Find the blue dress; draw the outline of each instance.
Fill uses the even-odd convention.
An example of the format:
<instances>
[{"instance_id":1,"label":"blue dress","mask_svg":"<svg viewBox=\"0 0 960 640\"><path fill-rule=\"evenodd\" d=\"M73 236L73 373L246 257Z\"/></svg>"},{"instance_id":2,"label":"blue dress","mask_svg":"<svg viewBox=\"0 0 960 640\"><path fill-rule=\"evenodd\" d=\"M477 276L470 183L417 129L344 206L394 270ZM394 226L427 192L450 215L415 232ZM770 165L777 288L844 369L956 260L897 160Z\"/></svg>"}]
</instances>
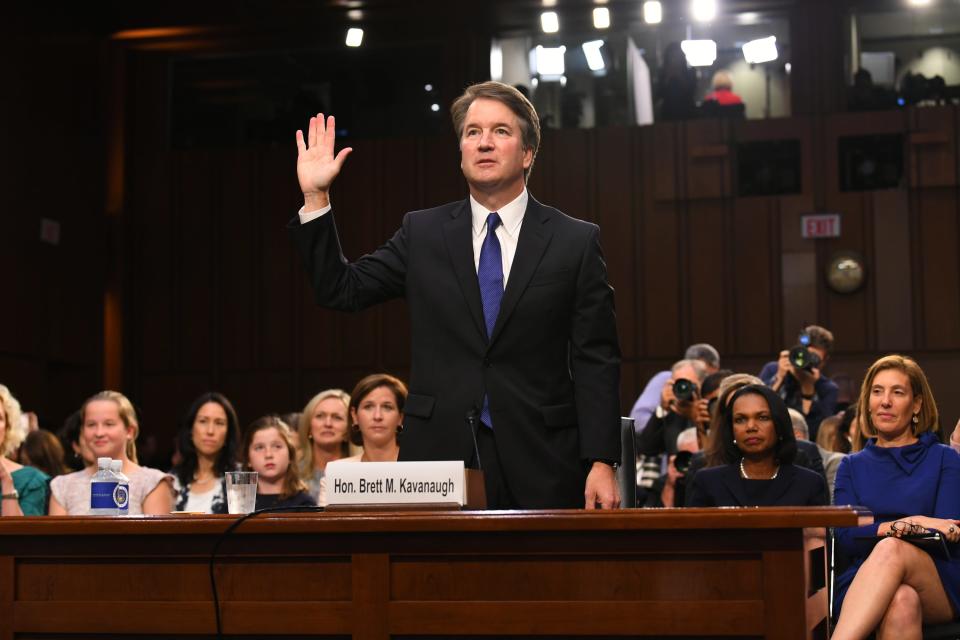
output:
<instances>
[{"instance_id":1,"label":"blue dress","mask_svg":"<svg viewBox=\"0 0 960 640\"><path fill-rule=\"evenodd\" d=\"M857 537L876 535L878 523L896 520L903 517L917 515L947 519L960 518L960 454L940 443L935 434L928 432L920 435L917 443L903 447L887 448L877 447L873 438L862 451L848 456L841 462L836 476L835 504L864 506L874 514L875 524L859 527L837 528L836 535L839 550L852 560L852 565L837 578L834 599L834 611L839 612L846 593L858 569L870 552L872 544ZM960 611L960 557L954 552L950 561L932 556L945 591L955 611Z\"/></svg>"}]
</instances>

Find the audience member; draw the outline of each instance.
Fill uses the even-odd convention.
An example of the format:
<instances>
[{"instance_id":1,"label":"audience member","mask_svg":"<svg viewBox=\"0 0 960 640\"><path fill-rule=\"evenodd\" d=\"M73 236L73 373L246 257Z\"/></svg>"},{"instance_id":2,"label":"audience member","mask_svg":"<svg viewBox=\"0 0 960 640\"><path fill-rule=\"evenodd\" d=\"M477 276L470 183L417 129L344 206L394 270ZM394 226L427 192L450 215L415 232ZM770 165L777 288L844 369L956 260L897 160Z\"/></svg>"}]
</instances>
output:
<instances>
[{"instance_id":1,"label":"audience member","mask_svg":"<svg viewBox=\"0 0 960 640\"><path fill-rule=\"evenodd\" d=\"M790 357L791 350L782 350L778 360L766 364L759 375L763 382L778 392L788 407L798 410L805 416L812 438L816 439L816 433L823 418L835 414L838 391L836 384L822 372L831 354L834 342L833 334L825 328L815 325L810 325L805 328L801 338L801 345L806 341L807 351L819 358L819 363L802 367L795 366Z\"/></svg>"},{"instance_id":2,"label":"audience member","mask_svg":"<svg viewBox=\"0 0 960 640\"><path fill-rule=\"evenodd\" d=\"M171 478L159 470L139 465L137 461L136 440L139 433L139 425L135 410L130 402L124 395L114 391L103 391L88 399L81 408L81 427L80 438L92 455L94 463L83 470L54 478L50 484L51 494L49 515L86 515L90 508L90 480L96 470L95 460L100 456L123 461L122 471L129 479L129 515L157 515L170 513L172 506Z\"/></svg>"},{"instance_id":3,"label":"audience member","mask_svg":"<svg viewBox=\"0 0 960 640\"><path fill-rule=\"evenodd\" d=\"M47 474L50 478L70 473L71 469L66 465L64 451L59 439L51 432L45 429L30 431L20 448L20 464L32 466Z\"/></svg>"},{"instance_id":4,"label":"audience member","mask_svg":"<svg viewBox=\"0 0 960 640\"><path fill-rule=\"evenodd\" d=\"M319 499L320 483L326 469L326 465L330 462L351 456L351 447L349 431L349 416L350 396L341 389L327 389L317 394L309 401L300 415L298 429L301 454L299 460L301 477L307 482L310 494Z\"/></svg>"},{"instance_id":5,"label":"audience member","mask_svg":"<svg viewBox=\"0 0 960 640\"><path fill-rule=\"evenodd\" d=\"M397 461L399 453L399 439L403 429L403 410L408 392L404 383L399 379L388 374L374 374L361 379L351 392L349 405L351 425L350 436L352 443L364 447L361 454L335 461L329 464L341 464L351 462L382 462ZM326 506L326 479L321 477L319 497L319 504Z\"/></svg>"},{"instance_id":6,"label":"audience member","mask_svg":"<svg viewBox=\"0 0 960 640\"><path fill-rule=\"evenodd\" d=\"M810 470L791 464L796 455L796 443L787 409L781 398L768 387L761 385L748 385L735 392L725 413L725 417L713 437L720 444L724 465L704 469L697 473L688 491L686 505L693 507L731 506L808 506L828 504L828 494L824 478Z\"/></svg>"},{"instance_id":7,"label":"audience member","mask_svg":"<svg viewBox=\"0 0 960 640\"><path fill-rule=\"evenodd\" d=\"M304 448L304 444L299 437L298 425L300 424L301 412L289 412L279 416L281 420L290 428L290 432L291 440L298 452L300 452L298 459L302 462L302 453ZM300 476L305 480L307 479L303 476Z\"/></svg>"},{"instance_id":8,"label":"audience member","mask_svg":"<svg viewBox=\"0 0 960 640\"><path fill-rule=\"evenodd\" d=\"M180 454L180 462L173 470L174 510L180 512L227 513L225 478L225 472L236 469L239 443L239 426L235 409L227 398L218 392L206 392L193 401L182 418L177 437L177 449Z\"/></svg>"},{"instance_id":9,"label":"audience member","mask_svg":"<svg viewBox=\"0 0 960 640\"><path fill-rule=\"evenodd\" d=\"M653 456L665 453L672 454L676 452L676 439L680 432L688 428L709 422L709 400L700 396L700 386L708 373L702 361L684 359L673 364L671 374L661 389L661 401L655 412L637 438L637 454L647 456ZM684 381L689 391L689 396L677 399L673 388L678 381Z\"/></svg>"},{"instance_id":10,"label":"audience member","mask_svg":"<svg viewBox=\"0 0 960 640\"><path fill-rule=\"evenodd\" d=\"M960 455L938 441L938 411L925 374L913 359L893 354L879 359L870 367L863 382L859 399L860 431L867 441L863 450L845 457L839 467L835 494L837 504L863 505L874 514L874 524L836 529L839 550L852 558L852 565L837 578L834 598L839 620L832 637L836 640L860 639L876 633L877 638L921 638L923 624L944 623L955 619L960 608L960 558L941 556L910 543L904 536L908 534L937 531L953 544L960 539Z\"/></svg>"},{"instance_id":11,"label":"audience member","mask_svg":"<svg viewBox=\"0 0 960 640\"><path fill-rule=\"evenodd\" d=\"M657 116L660 121L689 119L694 112L697 78L696 73L687 63L686 57L679 42L675 41L670 43L665 47L656 90Z\"/></svg>"},{"instance_id":12,"label":"audience member","mask_svg":"<svg viewBox=\"0 0 960 640\"><path fill-rule=\"evenodd\" d=\"M723 106L727 105L742 104L742 100L740 96L733 92L733 83L731 74L725 70L719 70L713 74L712 83L712 91L705 96L704 101L713 101Z\"/></svg>"},{"instance_id":13,"label":"audience member","mask_svg":"<svg viewBox=\"0 0 960 640\"><path fill-rule=\"evenodd\" d=\"M21 431L12 427L20 424L21 416L20 405L6 386L0 384L0 516L42 515L46 512L49 476L36 468L19 464L8 457L19 448L21 440Z\"/></svg>"},{"instance_id":14,"label":"audience member","mask_svg":"<svg viewBox=\"0 0 960 640\"><path fill-rule=\"evenodd\" d=\"M960 420L958 420L957 424L951 434L950 439L950 446L956 451L960 452Z\"/></svg>"},{"instance_id":15,"label":"audience member","mask_svg":"<svg viewBox=\"0 0 960 640\"><path fill-rule=\"evenodd\" d=\"M657 373L649 381L631 409L630 416L634 421L634 426L637 433L641 432L662 402L662 394L664 390L664 386L671 376L669 369ZM688 347L684 355L684 360L698 360L702 362L708 374L718 371L720 366L720 356L716 349L707 343L698 343Z\"/></svg>"},{"instance_id":16,"label":"audience member","mask_svg":"<svg viewBox=\"0 0 960 640\"><path fill-rule=\"evenodd\" d=\"M699 451L698 432L696 428L692 427L683 431L677 436L676 453L669 456L667 467L667 472L654 483L652 491L648 492L644 507L666 507L683 506L685 499L685 489L683 479L693 454Z\"/></svg>"},{"instance_id":17,"label":"audience member","mask_svg":"<svg viewBox=\"0 0 960 640\"><path fill-rule=\"evenodd\" d=\"M258 482L256 504L256 510L268 508L314 506L318 503L307 493L307 487L299 475L296 458L297 451L293 444L290 428L276 416L269 415L259 418L248 426L244 433L242 450L244 467L258 473Z\"/></svg>"},{"instance_id":18,"label":"audience member","mask_svg":"<svg viewBox=\"0 0 960 640\"><path fill-rule=\"evenodd\" d=\"M793 429L798 445L798 455L801 444L808 446L812 444L816 446L821 459L827 485L832 503L836 474L840 462L843 458L843 454L827 450L814 443L810 442L808 426L804 417L800 412L794 409L788 410L792 423ZM829 421L839 423L840 417L832 416L821 422L821 430L823 429L823 425Z\"/></svg>"}]
</instances>

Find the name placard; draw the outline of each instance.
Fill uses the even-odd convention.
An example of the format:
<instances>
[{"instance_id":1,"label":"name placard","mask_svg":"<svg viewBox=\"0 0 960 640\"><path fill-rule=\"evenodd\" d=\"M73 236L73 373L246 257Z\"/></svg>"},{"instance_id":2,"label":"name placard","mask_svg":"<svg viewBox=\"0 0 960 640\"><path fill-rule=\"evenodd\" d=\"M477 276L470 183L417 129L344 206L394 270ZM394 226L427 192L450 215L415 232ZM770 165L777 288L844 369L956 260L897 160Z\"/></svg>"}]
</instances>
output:
<instances>
[{"instance_id":1,"label":"name placard","mask_svg":"<svg viewBox=\"0 0 960 640\"><path fill-rule=\"evenodd\" d=\"M352 505L430 505L445 504L463 506L467 501L464 463L460 461L412 461L408 462L335 462L327 465L325 478L327 507L332 507Z\"/></svg>"}]
</instances>

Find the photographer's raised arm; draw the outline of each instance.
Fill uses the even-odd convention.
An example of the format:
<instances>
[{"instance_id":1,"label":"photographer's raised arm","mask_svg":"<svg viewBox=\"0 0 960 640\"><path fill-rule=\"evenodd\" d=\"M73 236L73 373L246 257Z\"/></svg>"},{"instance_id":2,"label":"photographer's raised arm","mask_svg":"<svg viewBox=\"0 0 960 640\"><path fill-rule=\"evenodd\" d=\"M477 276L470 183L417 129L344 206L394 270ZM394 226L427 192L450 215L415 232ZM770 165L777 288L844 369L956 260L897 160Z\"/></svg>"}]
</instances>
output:
<instances>
[{"instance_id":1,"label":"photographer's raised arm","mask_svg":"<svg viewBox=\"0 0 960 640\"><path fill-rule=\"evenodd\" d=\"M316 117L311 117L306 142L302 130L295 132L298 151L297 166L298 179L304 198L304 212L316 211L330 205L329 192L332 183L339 173L347 156L352 152L352 148L346 147L334 156L335 140L335 117L330 115L325 122L323 113L319 113Z\"/></svg>"}]
</instances>

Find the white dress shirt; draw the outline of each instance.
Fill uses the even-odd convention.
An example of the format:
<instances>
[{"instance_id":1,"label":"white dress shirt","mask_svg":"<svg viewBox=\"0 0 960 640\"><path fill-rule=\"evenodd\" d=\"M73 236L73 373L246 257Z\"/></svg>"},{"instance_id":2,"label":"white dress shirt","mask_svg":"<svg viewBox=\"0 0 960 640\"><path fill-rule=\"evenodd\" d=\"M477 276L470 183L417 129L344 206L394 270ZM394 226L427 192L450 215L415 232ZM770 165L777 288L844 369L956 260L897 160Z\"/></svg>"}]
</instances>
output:
<instances>
[{"instance_id":1,"label":"white dress shirt","mask_svg":"<svg viewBox=\"0 0 960 640\"><path fill-rule=\"evenodd\" d=\"M516 252L519 235L529 198L525 187L519 196L498 211L502 223L495 230L501 249L504 279L504 286L506 286L514 257ZM481 248L487 232L486 220L490 212L474 199L472 194L469 198L472 218L472 234L475 270L479 270L479 261ZM298 213L301 224L305 224L331 211L332 205L327 206L315 211L305 212L302 206Z\"/></svg>"}]
</instances>

